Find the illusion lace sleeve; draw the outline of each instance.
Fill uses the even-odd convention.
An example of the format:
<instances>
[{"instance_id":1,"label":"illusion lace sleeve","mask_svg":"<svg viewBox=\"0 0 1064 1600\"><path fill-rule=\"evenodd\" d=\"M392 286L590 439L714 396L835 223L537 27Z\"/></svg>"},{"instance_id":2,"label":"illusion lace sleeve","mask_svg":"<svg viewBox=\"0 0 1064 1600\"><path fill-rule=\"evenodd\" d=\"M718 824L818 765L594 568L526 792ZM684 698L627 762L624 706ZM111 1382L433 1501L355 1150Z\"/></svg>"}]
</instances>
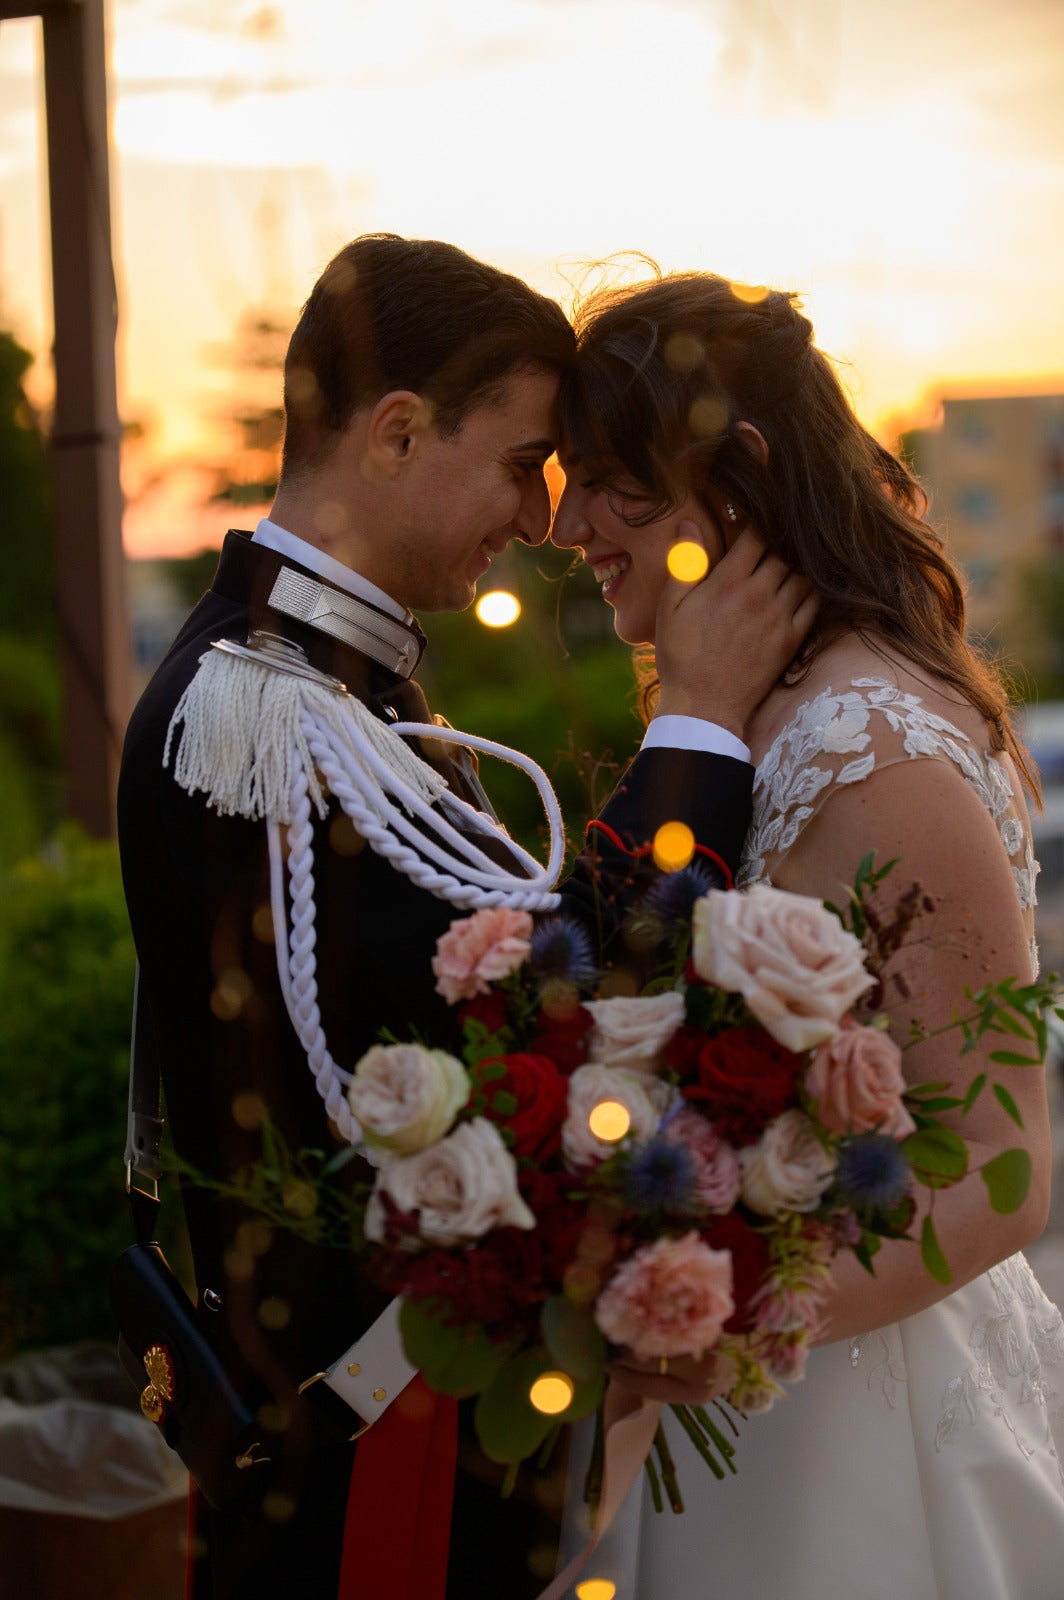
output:
<instances>
[{"instance_id":1,"label":"illusion lace sleeve","mask_svg":"<svg viewBox=\"0 0 1064 1600\"><path fill-rule=\"evenodd\" d=\"M1037 969L1032 926L1038 864L1034 858L1029 824L1016 772L1008 758L975 744L965 732L926 703L926 697L907 691L884 677L854 676L842 691L829 687L804 704L771 745L757 769L754 790L754 814L738 879L740 886L771 879L809 822L841 787L866 781L877 771L907 760L928 759L951 764L963 777L993 819L1012 870L1014 884L1031 943L1033 967Z\"/></svg>"}]
</instances>

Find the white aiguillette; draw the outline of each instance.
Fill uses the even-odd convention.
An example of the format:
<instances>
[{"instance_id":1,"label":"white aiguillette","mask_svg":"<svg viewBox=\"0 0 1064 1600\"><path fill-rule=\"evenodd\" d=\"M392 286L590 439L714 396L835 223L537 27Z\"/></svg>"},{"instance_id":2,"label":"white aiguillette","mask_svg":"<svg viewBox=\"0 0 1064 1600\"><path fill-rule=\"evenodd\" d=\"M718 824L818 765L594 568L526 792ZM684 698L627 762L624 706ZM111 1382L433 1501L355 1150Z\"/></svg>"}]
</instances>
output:
<instances>
[{"instance_id":1,"label":"white aiguillette","mask_svg":"<svg viewBox=\"0 0 1064 1600\"><path fill-rule=\"evenodd\" d=\"M223 814L266 823L270 865L271 900L279 982L289 1016L325 1107L343 1138L357 1144L361 1134L345 1098L351 1075L331 1058L317 1003L313 812L324 818L331 800L341 808L373 851L418 887L460 909L503 905L532 912L556 908L559 896L552 891L564 857L564 832L559 805L545 773L529 758L494 742L422 722L382 722L337 679L314 669L297 643L274 634L254 630L245 642L219 639L203 654L171 717L162 760L180 787ZM546 867L510 838L494 819L449 792L445 778L406 741L426 737L494 754L526 771L538 787L550 825L551 849ZM508 853L505 865L482 847L488 837Z\"/></svg>"}]
</instances>

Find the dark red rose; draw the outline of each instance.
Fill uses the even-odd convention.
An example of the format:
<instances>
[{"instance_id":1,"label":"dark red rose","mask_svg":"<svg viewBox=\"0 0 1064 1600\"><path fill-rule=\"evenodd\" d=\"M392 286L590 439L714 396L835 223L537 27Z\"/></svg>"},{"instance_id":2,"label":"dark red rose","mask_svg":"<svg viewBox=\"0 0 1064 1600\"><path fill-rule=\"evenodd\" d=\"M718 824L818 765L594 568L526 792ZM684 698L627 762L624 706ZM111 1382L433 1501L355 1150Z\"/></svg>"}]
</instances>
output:
<instances>
[{"instance_id":1,"label":"dark red rose","mask_svg":"<svg viewBox=\"0 0 1064 1600\"><path fill-rule=\"evenodd\" d=\"M561 1128L567 1113L568 1083L552 1059L541 1054L518 1052L481 1063L471 1073L487 1099L482 1113L487 1119L508 1128L513 1135L512 1152L515 1157L527 1157L540 1162L547 1160L560 1149ZM500 1093L517 1101L515 1110L499 1109L495 1102ZM505 1066L505 1075L484 1080L483 1068Z\"/></svg>"},{"instance_id":2,"label":"dark red rose","mask_svg":"<svg viewBox=\"0 0 1064 1600\"><path fill-rule=\"evenodd\" d=\"M732 1028L705 1040L695 1062L691 1060L692 1042L684 1039L678 1051L678 1070L683 1078L697 1074L697 1084L682 1085L682 1094L701 1103L704 1112L724 1138L737 1147L755 1142L767 1124L796 1102L796 1085L805 1064L805 1057L785 1049L760 1028ZM666 1060L671 1065L670 1053L675 1037L666 1051ZM680 1029L680 1033L696 1031Z\"/></svg>"},{"instance_id":3,"label":"dark red rose","mask_svg":"<svg viewBox=\"0 0 1064 1600\"><path fill-rule=\"evenodd\" d=\"M489 1034L496 1034L507 1024L507 1005L505 995L494 989L485 994L477 995L462 1003L457 1012L459 1023L463 1024L468 1019L474 1019L482 1023Z\"/></svg>"},{"instance_id":4,"label":"dark red rose","mask_svg":"<svg viewBox=\"0 0 1064 1600\"><path fill-rule=\"evenodd\" d=\"M707 1036L703 1029L684 1024L678 1027L665 1046L664 1053L665 1064L679 1077L682 1087L685 1081L697 1081L699 1060L703 1048L707 1042Z\"/></svg>"},{"instance_id":5,"label":"dark red rose","mask_svg":"<svg viewBox=\"0 0 1064 1600\"><path fill-rule=\"evenodd\" d=\"M729 1251L732 1257L735 1312L725 1324L725 1332L749 1332L754 1324L754 1314L750 1304L761 1285L769 1268L769 1245L764 1235L752 1228L734 1211L713 1220L703 1231L703 1239L714 1249Z\"/></svg>"},{"instance_id":6,"label":"dark red rose","mask_svg":"<svg viewBox=\"0 0 1064 1600\"><path fill-rule=\"evenodd\" d=\"M585 1062L587 1053L587 1037L594 1025L594 1018L583 1006L575 1005L556 1012L544 1008L540 1013L539 1022L540 1031L529 1043L529 1050L550 1059L565 1073L570 1073Z\"/></svg>"}]
</instances>

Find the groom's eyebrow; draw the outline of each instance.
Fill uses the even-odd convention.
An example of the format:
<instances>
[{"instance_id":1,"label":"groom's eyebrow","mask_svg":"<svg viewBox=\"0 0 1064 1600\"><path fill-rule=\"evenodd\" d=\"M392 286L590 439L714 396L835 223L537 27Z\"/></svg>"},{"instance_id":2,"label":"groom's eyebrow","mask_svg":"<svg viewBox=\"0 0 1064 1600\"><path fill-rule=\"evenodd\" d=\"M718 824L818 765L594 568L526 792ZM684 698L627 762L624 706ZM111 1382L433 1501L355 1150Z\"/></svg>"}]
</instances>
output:
<instances>
[{"instance_id":1,"label":"groom's eyebrow","mask_svg":"<svg viewBox=\"0 0 1064 1600\"><path fill-rule=\"evenodd\" d=\"M545 461L555 450L555 440L541 438L512 445L507 448L507 454L511 456L533 456L542 457Z\"/></svg>"}]
</instances>

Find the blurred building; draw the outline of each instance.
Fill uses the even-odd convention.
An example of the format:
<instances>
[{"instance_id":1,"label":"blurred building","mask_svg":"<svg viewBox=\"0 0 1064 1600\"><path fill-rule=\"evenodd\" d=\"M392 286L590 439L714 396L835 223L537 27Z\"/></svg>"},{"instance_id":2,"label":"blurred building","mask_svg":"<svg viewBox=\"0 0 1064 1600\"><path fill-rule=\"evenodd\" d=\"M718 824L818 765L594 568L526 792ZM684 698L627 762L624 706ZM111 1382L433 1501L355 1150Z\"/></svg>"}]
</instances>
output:
<instances>
[{"instance_id":1,"label":"blurred building","mask_svg":"<svg viewBox=\"0 0 1064 1600\"><path fill-rule=\"evenodd\" d=\"M969 614L972 631L1003 653L1008 662L1038 676L1064 671L1064 616L1055 628L1038 600L1040 574L1064 567L1064 394L943 398L941 425L908 433L904 442L916 470L931 496L931 518L945 535L949 551L965 570L969 581Z\"/></svg>"}]
</instances>

